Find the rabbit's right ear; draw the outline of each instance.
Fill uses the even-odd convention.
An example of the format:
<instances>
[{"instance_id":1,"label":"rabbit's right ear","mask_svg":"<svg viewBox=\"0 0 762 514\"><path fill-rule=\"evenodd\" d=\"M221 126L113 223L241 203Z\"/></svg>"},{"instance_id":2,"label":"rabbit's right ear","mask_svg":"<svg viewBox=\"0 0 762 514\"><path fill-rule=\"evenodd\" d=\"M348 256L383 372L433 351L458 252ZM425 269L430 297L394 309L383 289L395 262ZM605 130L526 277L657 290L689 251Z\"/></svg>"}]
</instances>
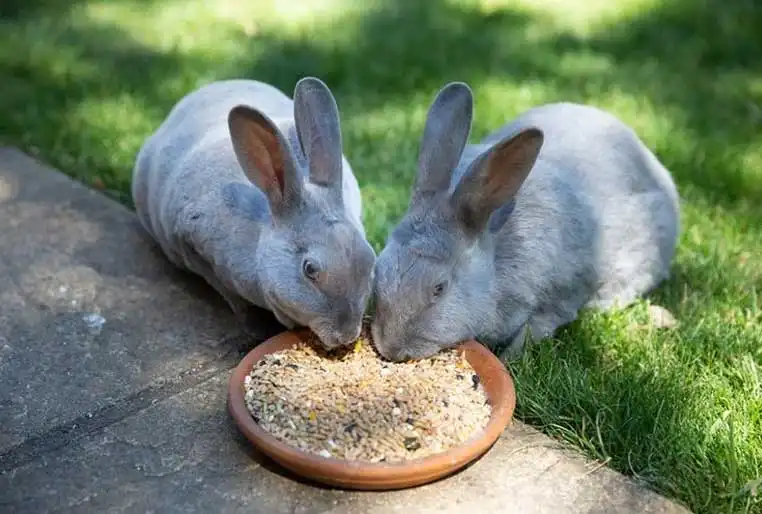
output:
<instances>
[{"instance_id":1,"label":"rabbit's right ear","mask_svg":"<svg viewBox=\"0 0 762 514\"><path fill-rule=\"evenodd\" d=\"M421 143L418 162L418 174L415 185L415 194L435 193L449 189L452 172L458 164L470 134L473 111L473 96L470 88L463 82L453 82L442 88L437 95L429 110Z\"/></svg>"},{"instance_id":2,"label":"rabbit's right ear","mask_svg":"<svg viewBox=\"0 0 762 514\"><path fill-rule=\"evenodd\" d=\"M458 222L469 236L475 237L482 233L493 213L512 199L517 193L529 174L537 159L544 141L544 133L539 129L531 126L510 137L504 139L481 154L473 161L450 197L450 202Z\"/></svg>"},{"instance_id":3,"label":"rabbit's right ear","mask_svg":"<svg viewBox=\"0 0 762 514\"><path fill-rule=\"evenodd\" d=\"M274 214L284 214L298 202L302 187L297 168L285 138L272 121L260 112L244 105L238 105L231 110L228 117L228 124L232 142L237 158L246 175L267 197Z\"/></svg>"},{"instance_id":4,"label":"rabbit's right ear","mask_svg":"<svg viewBox=\"0 0 762 514\"><path fill-rule=\"evenodd\" d=\"M305 77L296 84L294 95L294 114L299 140L303 153L307 157L311 182L331 188L340 196L342 191L342 141L338 106L331 92L325 83L314 77Z\"/></svg>"}]
</instances>

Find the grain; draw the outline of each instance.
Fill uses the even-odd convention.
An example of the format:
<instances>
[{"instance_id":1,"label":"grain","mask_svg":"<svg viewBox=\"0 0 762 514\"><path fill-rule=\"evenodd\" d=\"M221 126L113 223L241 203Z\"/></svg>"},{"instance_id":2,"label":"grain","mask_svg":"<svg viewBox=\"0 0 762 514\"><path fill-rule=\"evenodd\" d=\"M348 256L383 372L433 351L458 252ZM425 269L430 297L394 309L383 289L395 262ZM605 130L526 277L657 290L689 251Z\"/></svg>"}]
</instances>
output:
<instances>
[{"instance_id":1,"label":"grain","mask_svg":"<svg viewBox=\"0 0 762 514\"><path fill-rule=\"evenodd\" d=\"M459 350L443 351L429 359L399 363L392 363L381 358L367 338L363 337L351 349L327 353L312 341L302 342L293 348L267 355L256 364L245 380L245 398L248 410L261 427L281 441L305 451L327 457L370 462L396 462L425 457L458 446L484 429L492 412L479 377Z\"/></svg>"}]
</instances>

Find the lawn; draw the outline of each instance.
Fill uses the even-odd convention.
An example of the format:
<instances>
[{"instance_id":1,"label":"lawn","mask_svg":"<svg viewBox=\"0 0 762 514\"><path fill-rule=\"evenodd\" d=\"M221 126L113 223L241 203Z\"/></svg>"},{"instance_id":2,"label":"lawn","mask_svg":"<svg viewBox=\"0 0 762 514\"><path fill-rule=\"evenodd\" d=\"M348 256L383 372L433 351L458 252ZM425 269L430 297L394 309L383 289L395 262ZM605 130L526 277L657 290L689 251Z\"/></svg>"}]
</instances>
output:
<instances>
[{"instance_id":1,"label":"lawn","mask_svg":"<svg viewBox=\"0 0 762 514\"><path fill-rule=\"evenodd\" d=\"M755 0L420 0L357 1L353 0L189 1L114 0L104 1L14 0L0 6L0 143L16 145L128 204L132 161L141 143L185 92L217 78L248 77L268 81L290 93L301 75L317 74L335 91L341 112L345 149L362 185L368 233L377 250L406 207L426 110L438 88L450 80L466 80L476 93L474 140L532 105L559 100L585 102L608 109L633 126L676 176L683 199L683 230L673 278L648 299L626 311L607 315L588 314L552 339L536 345L521 363L510 363L518 388L518 417L702 513L762 512L762 196L762 5ZM679 321L677 328L656 330L647 324L648 303L667 307Z\"/></svg>"}]
</instances>

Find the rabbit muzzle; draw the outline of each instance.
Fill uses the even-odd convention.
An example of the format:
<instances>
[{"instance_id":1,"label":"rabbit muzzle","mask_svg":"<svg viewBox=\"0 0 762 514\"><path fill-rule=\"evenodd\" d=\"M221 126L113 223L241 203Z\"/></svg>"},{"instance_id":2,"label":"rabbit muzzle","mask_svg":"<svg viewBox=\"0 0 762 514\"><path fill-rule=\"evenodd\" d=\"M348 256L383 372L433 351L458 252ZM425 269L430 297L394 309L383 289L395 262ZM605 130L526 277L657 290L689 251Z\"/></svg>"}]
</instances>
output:
<instances>
[{"instance_id":1,"label":"rabbit muzzle","mask_svg":"<svg viewBox=\"0 0 762 514\"><path fill-rule=\"evenodd\" d=\"M319 338L321 343L327 350L331 350L337 348L348 345L357 340L361 333L361 326L358 325L357 328L352 328L345 331L339 331L323 330L319 327L311 328Z\"/></svg>"},{"instance_id":2,"label":"rabbit muzzle","mask_svg":"<svg viewBox=\"0 0 762 514\"><path fill-rule=\"evenodd\" d=\"M375 318L371 325L371 333L375 347L382 356L390 361L399 362L409 360L429 358L448 346L421 335L417 335L405 329L399 330L394 328L404 326L385 322L383 318Z\"/></svg>"},{"instance_id":3,"label":"rabbit muzzle","mask_svg":"<svg viewBox=\"0 0 762 514\"><path fill-rule=\"evenodd\" d=\"M350 345L360 337L362 329L362 310L357 313L348 313L338 316L337 320L330 320L323 318L316 318L313 322L309 324L310 328L319 338L323 346L328 350L344 346Z\"/></svg>"},{"instance_id":4,"label":"rabbit muzzle","mask_svg":"<svg viewBox=\"0 0 762 514\"><path fill-rule=\"evenodd\" d=\"M380 354L388 360L397 362L406 360L409 356L407 355L406 346L402 339L395 337L395 335L390 333L383 323L374 321L371 326L371 332L374 344Z\"/></svg>"}]
</instances>

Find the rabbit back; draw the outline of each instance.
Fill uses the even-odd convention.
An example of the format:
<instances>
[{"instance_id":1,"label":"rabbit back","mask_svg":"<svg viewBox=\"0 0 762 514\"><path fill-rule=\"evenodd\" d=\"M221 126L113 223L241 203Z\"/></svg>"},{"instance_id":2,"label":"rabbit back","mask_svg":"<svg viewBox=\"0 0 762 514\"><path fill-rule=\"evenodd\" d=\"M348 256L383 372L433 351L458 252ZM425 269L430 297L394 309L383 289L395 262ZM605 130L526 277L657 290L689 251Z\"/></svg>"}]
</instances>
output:
<instances>
[{"instance_id":1,"label":"rabbit back","mask_svg":"<svg viewBox=\"0 0 762 514\"><path fill-rule=\"evenodd\" d=\"M148 138L138 154L133 173L132 190L136 211L142 224L172 261L181 266L194 267L188 261L184 238L187 217L204 213L207 234L219 231L230 233L238 228L229 225L242 221L224 212L226 199L231 194L230 183L257 189L246 177L235 155L228 126L228 114L235 105L247 105L255 108L270 118L286 137L296 160L304 165L295 126L293 100L277 88L258 81L237 79L213 82L190 93L179 101L154 133ZM359 185L346 158L342 157L343 167L343 196L349 217L363 234ZM260 190L255 203L248 202L249 215L244 223L249 240L255 243L260 229L267 224L270 215L267 199ZM259 218L262 223L251 223L251 217Z\"/></svg>"},{"instance_id":2,"label":"rabbit back","mask_svg":"<svg viewBox=\"0 0 762 514\"><path fill-rule=\"evenodd\" d=\"M531 330L534 338L552 335L556 328L575 319L582 307L608 308L627 305L668 277L679 234L679 199L676 187L668 171L629 127L612 115L593 107L569 103L557 103L534 108L485 138L480 144L467 148L462 164L467 164L475 155L499 141L529 127L537 127L544 132L544 144L534 167L515 198L515 209L495 237L495 258L499 288L505 293L500 303L500 314L525 312L526 326L519 320L501 330L499 335L514 334L523 326ZM468 166L459 166L454 183Z\"/></svg>"}]
</instances>

